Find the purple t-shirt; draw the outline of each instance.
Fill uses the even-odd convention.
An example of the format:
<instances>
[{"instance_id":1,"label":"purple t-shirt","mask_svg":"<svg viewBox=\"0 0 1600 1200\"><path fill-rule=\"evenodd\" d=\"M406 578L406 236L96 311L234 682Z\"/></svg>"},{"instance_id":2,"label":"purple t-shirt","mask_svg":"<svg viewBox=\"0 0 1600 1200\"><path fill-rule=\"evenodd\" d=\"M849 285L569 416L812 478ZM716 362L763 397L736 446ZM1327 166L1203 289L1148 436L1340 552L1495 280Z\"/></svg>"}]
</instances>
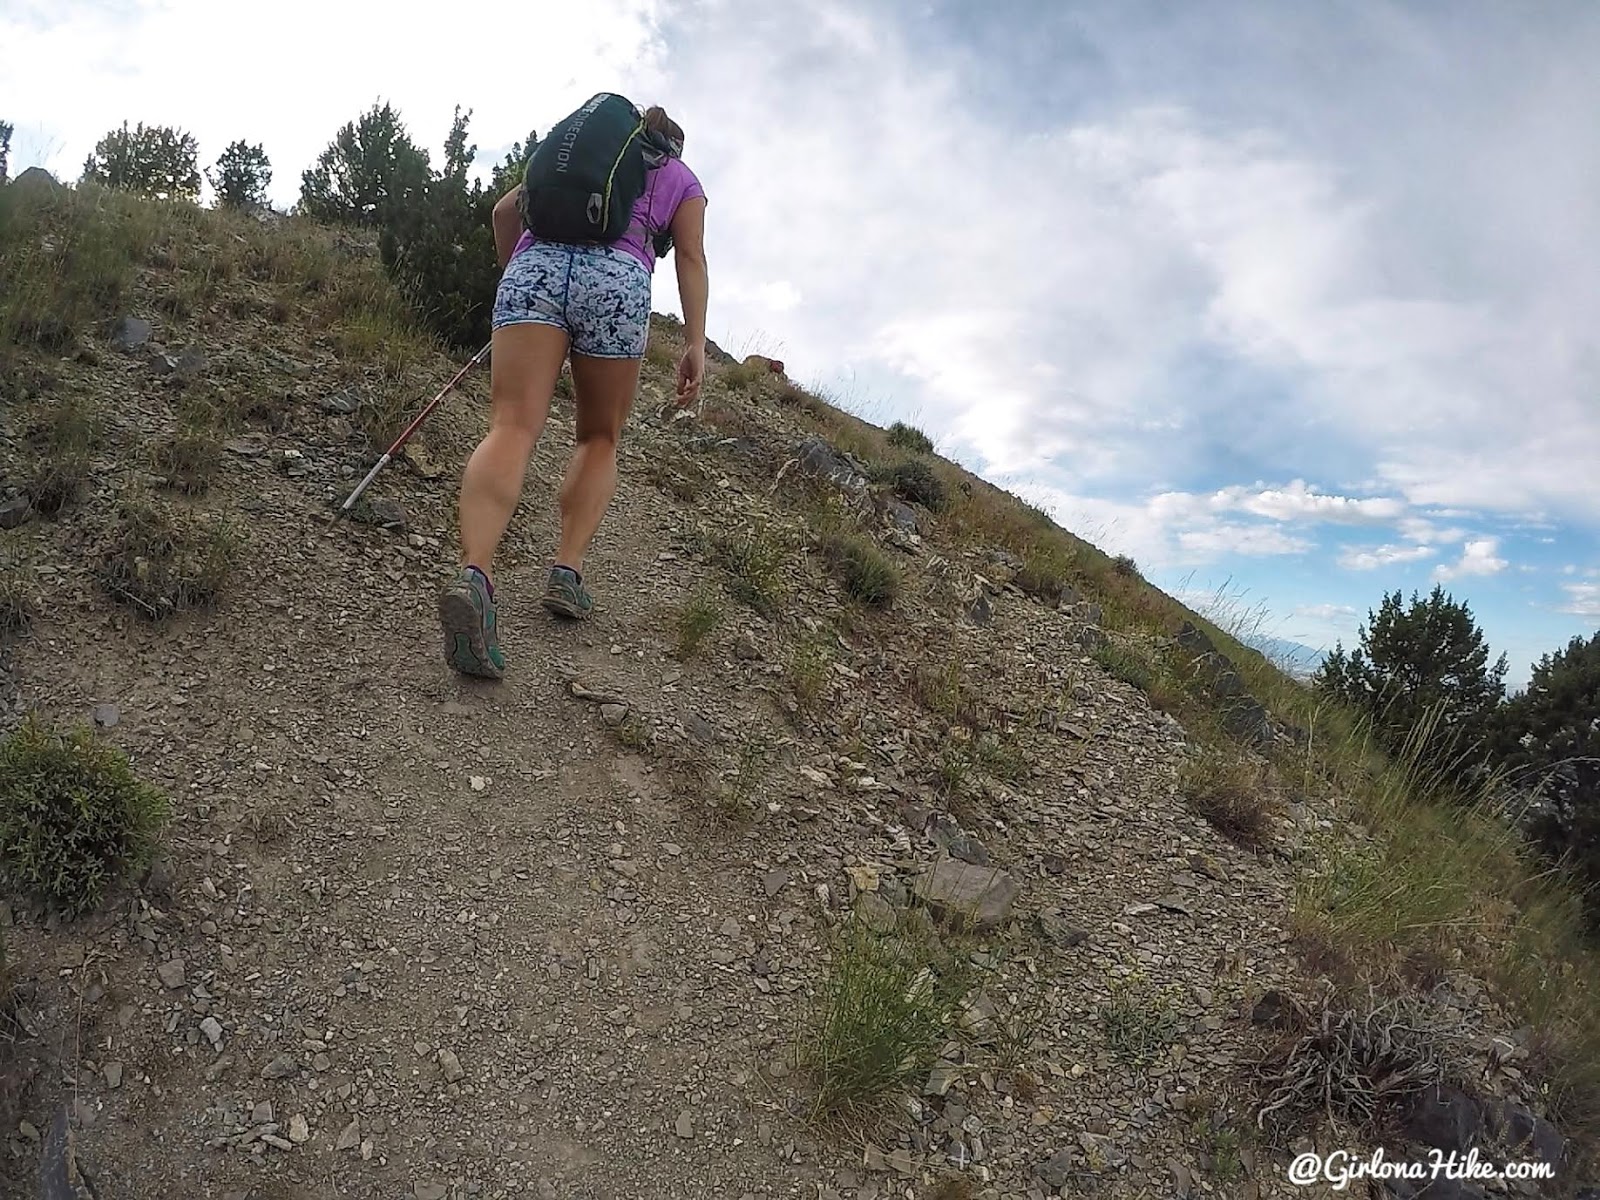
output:
<instances>
[{"instance_id":1,"label":"purple t-shirt","mask_svg":"<svg viewBox=\"0 0 1600 1200\"><path fill-rule=\"evenodd\" d=\"M680 159L670 158L660 167L648 173L644 192L634 206L632 220L626 233L611 245L632 254L652 275L656 259L650 242L654 234L668 229L679 205L686 199L706 196L703 188L695 175ZM524 230L513 251L513 258L535 243L531 233Z\"/></svg>"}]
</instances>

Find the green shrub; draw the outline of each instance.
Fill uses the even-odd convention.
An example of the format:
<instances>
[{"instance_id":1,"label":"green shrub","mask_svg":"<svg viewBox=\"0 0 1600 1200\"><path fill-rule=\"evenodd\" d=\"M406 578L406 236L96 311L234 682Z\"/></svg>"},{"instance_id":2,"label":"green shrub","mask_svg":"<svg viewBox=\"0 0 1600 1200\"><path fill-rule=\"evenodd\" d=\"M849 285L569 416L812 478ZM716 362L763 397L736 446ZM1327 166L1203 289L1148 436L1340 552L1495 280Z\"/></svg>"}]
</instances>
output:
<instances>
[{"instance_id":1,"label":"green shrub","mask_svg":"<svg viewBox=\"0 0 1600 1200\"><path fill-rule=\"evenodd\" d=\"M874 473L890 484L901 499L918 504L934 512L944 511L949 505L948 495L943 481L928 462L922 459L909 459Z\"/></svg>"},{"instance_id":2,"label":"green shrub","mask_svg":"<svg viewBox=\"0 0 1600 1200\"><path fill-rule=\"evenodd\" d=\"M1115 642L1110 642L1093 650L1092 656L1097 663L1110 674L1126 683L1143 691L1149 691L1156 679L1156 673L1150 661L1136 650Z\"/></svg>"},{"instance_id":3,"label":"green shrub","mask_svg":"<svg viewBox=\"0 0 1600 1200\"><path fill-rule=\"evenodd\" d=\"M212 603L223 589L238 560L241 535L229 521L182 512L156 503L134 492L120 500L115 523L101 551L97 574L112 597L131 605L150 618L157 619L178 611Z\"/></svg>"},{"instance_id":4,"label":"green shrub","mask_svg":"<svg viewBox=\"0 0 1600 1200\"><path fill-rule=\"evenodd\" d=\"M885 939L874 933L861 920L852 920L838 943L826 979L808 1007L799 1056L818 1086L817 1108L826 1114L856 1113L892 1089L923 1078L936 1057L966 989L960 974L944 974L928 967L929 951L904 932Z\"/></svg>"},{"instance_id":5,"label":"green shrub","mask_svg":"<svg viewBox=\"0 0 1600 1200\"><path fill-rule=\"evenodd\" d=\"M1179 785L1191 808L1231 841L1245 849L1259 850L1270 842L1269 795L1264 771L1258 764L1234 754L1210 751L1185 766Z\"/></svg>"},{"instance_id":6,"label":"green shrub","mask_svg":"<svg viewBox=\"0 0 1600 1200\"><path fill-rule=\"evenodd\" d=\"M1150 987L1143 973L1136 972L1113 983L1110 1000L1101 1009L1102 1029L1109 1048L1116 1057L1128 1065L1138 1067L1148 1066L1173 1043L1179 1031L1179 1020L1176 1005L1177 989L1171 985L1158 990Z\"/></svg>"},{"instance_id":7,"label":"green shrub","mask_svg":"<svg viewBox=\"0 0 1600 1200\"><path fill-rule=\"evenodd\" d=\"M831 538L825 543L824 550L838 573L848 593L857 600L874 607L885 608L892 606L901 585L900 570L869 540L859 535L840 534Z\"/></svg>"},{"instance_id":8,"label":"green shrub","mask_svg":"<svg viewBox=\"0 0 1600 1200\"><path fill-rule=\"evenodd\" d=\"M37 405L25 433L25 442L34 455L24 481L24 488L34 508L46 516L55 516L78 496L89 476L92 455L102 438L102 424L98 415L77 397L65 397L53 402L46 401Z\"/></svg>"},{"instance_id":9,"label":"green shrub","mask_svg":"<svg viewBox=\"0 0 1600 1200\"><path fill-rule=\"evenodd\" d=\"M817 643L807 643L795 648L789 660L787 673L789 683L795 699L801 710L809 712L815 709L825 694L828 670L828 655L822 645Z\"/></svg>"},{"instance_id":10,"label":"green shrub","mask_svg":"<svg viewBox=\"0 0 1600 1200\"><path fill-rule=\"evenodd\" d=\"M167 478L171 486L187 494L198 495L208 490L221 465L223 448L219 434L219 415L208 406L195 404L181 414L179 428L152 448L151 456L153 469Z\"/></svg>"},{"instance_id":11,"label":"green shrub","mask_svg":"<svg viewBox=\"0 0 1600 1200\"><path fill-rule=\"evenodd\" d=\"M148 860L156 838L170 813L167 799L137 778L123 755L82 729L58 735L32 715L0 745L0 870L9 888L74 916L92 911L102 900L108 887L122 874L140 869Z\"/></svg>"},{"instance_id":12,"label":"green shrub","mask_svg":"<svg viewBox=\"0 0 1600 1200\"><path fill-rule=\"evenodd\" d=\"M680 658L690 657L699 649L704 640L719 624L723 614L713 595L707 589L701 589L691 595L680 610L677 619L677 653Z\"/></svg>"},{"instance_id":13,"label":"green shrub","mask_svg":"<svg viewBox=\"0 0 1600 1200\"><path fill-rule=\"evenodd\" d=\"M126 120L121 129L108 132L97 144L93 153L86 160L82 175L84 181L159 199L196 201L202 178L197 165L198 146L194 137L185 131L163 126L146 127L142 122L130 132Z\"/></svg>"},{"instance_id":14,"label":"green shrub","mask_svg":"<svg viewBox=\"0 0 1600 1200\"><path fill-rule=\"evenodd\" d=\"M1023 553L1023 566L1012 581L1021 591L1054 607L1060 604L1069 591L1072 560L1071 552L1052 542L1029 542Z\"/></svg>"},{"instance_id":15,"label":"green shrub","mask_svg":"<svg viewBox=\"0 0 1600 1200\"><path fill-rule=\"evenodd\" d=\"M0 555L0 638L25 631L36 613L35 576L31 566L19 551L8 545Z\"/></svg>"},{"instance_id":16,"label":"green shrub","mask_svg":"<svg viewBox=\"0 0 1600 1200\"><path fill-rule=\"evenodd\" d=\"M711 543L712 561L730 574L729 590L736 599L764 615L771 616L777 611L788 591L785 575L787 556L775 536L759 531L743 533L737 536L719 535Z\"/></svg>"},{"instance_id":17,"label":"green shrub","mask_svg":"<svg viewBox=\"0 0 1600 1200\"><path fill-rule=\"evenodd\" d=\"M1118 555L1113 561L1113 570L1118 574L1127 578L1142 579L1142 575L1134 559L1126 555Z\"/></svg>"},{"instance_id":18,"label":"green shrub","mask_svg":"<svg viewBox=\"0 0 1600 1200\"><path fill-rule=\"evenodd\" d=\"M931 439L918 428L896 420L888 429L887 436L889 444L921 454L933 454L934 445Z\"/></svg>"},{"instance_id":19,"label":"green shrub","mask_svg":"<svg viewBox=\"0 0 1600 1200\"><path fill-rule=\"evenodd\" d=\"M0 286L0 355L12 344L36 344L48 350L64 350L81 334L115 316L154 237L156 218L152 206L87 185L74 190L46 193L14 188L0 189Z\"/></svg>"}]
</instances>

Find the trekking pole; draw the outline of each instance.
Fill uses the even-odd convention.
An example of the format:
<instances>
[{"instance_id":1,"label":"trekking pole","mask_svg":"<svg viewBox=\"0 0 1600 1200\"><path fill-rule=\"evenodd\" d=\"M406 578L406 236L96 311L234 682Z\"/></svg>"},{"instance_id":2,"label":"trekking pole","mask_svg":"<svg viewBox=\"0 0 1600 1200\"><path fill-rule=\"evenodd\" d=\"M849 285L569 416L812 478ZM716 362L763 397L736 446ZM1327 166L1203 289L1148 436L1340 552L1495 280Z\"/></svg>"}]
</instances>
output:
<instances>
[{"instance_id":1,"label":"trekking pole","mask_svg":"<svg viewBox=\"0 0 1600 1200\"><path fill-rule=\"evenodd\" d=\"M334 515L334 521L349 511L360 496L417 430L430 413L473 367L479 364L489 356L492 343L486 345L466 363L456 375L422 410L381 457Z\"/></svg>"}]
</instances>

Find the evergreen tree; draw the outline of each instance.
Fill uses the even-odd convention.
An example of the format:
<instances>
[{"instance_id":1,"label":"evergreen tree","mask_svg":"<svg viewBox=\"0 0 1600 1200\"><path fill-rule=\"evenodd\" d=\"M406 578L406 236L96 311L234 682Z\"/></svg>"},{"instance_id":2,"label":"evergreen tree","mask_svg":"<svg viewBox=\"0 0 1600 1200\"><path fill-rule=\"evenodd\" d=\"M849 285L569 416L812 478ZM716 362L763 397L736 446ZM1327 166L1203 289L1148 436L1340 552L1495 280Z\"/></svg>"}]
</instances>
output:
<instances>
[{"instance_id":1,"label":"evergreen tree","mask_svg":"<svg viewBox=\"0 0 1600 1200\"><path fill-rule=\"evenodd\" d=\"M1494 741L1498 763L1508 769L1511 785L1539 802L1529 831L1552 858L1566 858L1596 891L1592 895L1597 921L1600 925L1600 631L1588 639L1574 637L1562 651L1544 655L1532 671L1528 687L1505 704L1496 715Z\"/></svg>"},{"instance_id":2,"label":"evergreen tree","mask_svg":"<svg viewBox=\"0 0 1600 1200\"><path fill-rule=\"evenodd\" d=\"M10 123L0 121L0 184L4 184L8 177L9 154L11 140L14 130Z\"/></svg>"},{"instance_id":3,"label":"evergreen tree","mask_svg":"<svg viewBox=\"0 0 1600 1200\"><path fill-rule=\"evenodd\" d=\"M260 208L266 206L266 189L272 177L270 162L261 145L250 146L241 139L228 146L218 160L213 171L207 171L207 178L216 192L218 207L240 209Z\"/></svg>"},{"instance_id":4,"label":"evergreen tree","mask_svg":"<svg viewBox=\"0 0 1600 1200\"><path fill-rule=\"evenodd\" d=\"M454 347L477 349L489 338L491 310L499 276L490 218L495 196L468 177L477 149L467 140L471 109L464 113L457 106L446 143L442 170L428 179L420 200L386 221L380 235L380 250L384 264L399 282L424 322Z\"/></svg>"},{"instance_id":5,"label":"evergreen tree","mask_svg":"<svg viewBox=\"0 0 1600 1200\"><path fill-rule=\"evenodd\" d=\"M159 199L196 200L202 179L197 164L198 146L191 134L164 126L146 127L142 122L132 131L125 121L123 127L105 134L85 163L82 180Z\"/></svg>"},{"instance_id":6,"label":"evergreen tree","mask_svg":"<svg viewBox=\"0 0 1600 1200\"><path fill-rule=\"evenodd\" d=\"M1487 644L1466 603L1456 603L1437 585L1425 601L1414 592L1407 607L1399 591L1385 596L1377 612L1369 611L1369 625L1360 628L1360 646L1346 654L1341 642L1313 676L1313 685L1325 695L1338 699L1371 719L1375 735L1386 748L1396 752L1427 722L1437 721L1426 749L1433 765L1457 773L1481 759L1494 710L1504 696L1505 655L1489 667Z\"/></svg>"},{"instance_id":7,"label":"evergreen tree","mask_svg":"<svg viewBox=\"0 0 1600 1200\"><path fill-rule=\"evenodd\" d=\"M302 173L301 210L318 220L379 227L399 222L421 203L428 184L429 166L427 154L412 142L397 112L385 101L341 128L332 143L321 153L315 166Z\"/></svg>"}]
</instances>

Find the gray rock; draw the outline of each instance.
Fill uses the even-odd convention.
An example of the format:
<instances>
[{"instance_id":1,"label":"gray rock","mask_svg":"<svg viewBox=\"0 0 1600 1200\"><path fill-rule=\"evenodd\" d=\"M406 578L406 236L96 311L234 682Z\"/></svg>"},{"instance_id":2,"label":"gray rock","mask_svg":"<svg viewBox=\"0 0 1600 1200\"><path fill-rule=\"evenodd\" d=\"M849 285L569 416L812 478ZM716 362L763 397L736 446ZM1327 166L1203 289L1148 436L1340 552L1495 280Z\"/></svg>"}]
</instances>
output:
<instances>
[{"instance_id":1,"label":"gray rock","mask_svg":"<svg viewBox=\"0 0 1600 1200\"><path fill-rule=\"evenodd\" d=\"M281 1054L272 1060L262 1071L262 1077L266 1079L278 1080L287 1078L295 1074L298 1068L295 1060L290 1054Z\"/></svg>"},{"instance_id":2,"label":"gray rock","mask_svg":"<svg viewBox=\"0 0 1600 1200\"><path fill-rule=\"evenodd\" d=\"M1018 889L1016 882L1008 872L998 869L974 866L952 858L944 858L935 863L934 867L917 881L916 893L935 913L948 922L972 926L979 930L993 930L1008 921Z\"/></svg>"},{"instance_id":3,"label":"gray rock","mask_svg":"<svg viewBox=\"0 0 1600 1200\"><path fill-rule=\"evenodd\" d=\"M857 900L856 911L868 928L877 933L885 935L894 931L898 923L898 915L892 904L873 891L860 894Z\"/></svg>"},{"instance_id":4,"label":"gray rock","mask_svg":"<svg viewBox=\"0 0 1600 1200\"><path fill-rule=\"evenodd\" d=\"M214 1016L209 1016L201 1022L201 1030L205 1035L214 1048L220 1048L224 1030L219 1021Z\"/></svg>"},{"instance_id":5,"label":"gray rock","mask_svg":"<svg viewBox=\"0 0 1600 1200\"><path fill-rule=\"evenodd\" d=\"M32 514L31 504L27 496L17 496L0 503L0 529L9 530L17 528L27 521Z\"/></svg>"},{"instance_id":6,"label":"gray rock","mask_svg":"<svg viewBox=\"0 0 1600 1200\"><path fill-rule=\"evenodd\" d=\"M96 706L93 712L93 719L96 726L103 728L111 728L117 726L120 722L120 711L119 706L113 703L103 703Z\"/></svg>"},{"instance_id":7,"label":"gray rock","mask_svg":"<svg viewBox=\"0 0 1600 1200\"><path fill-rule=\"evenodd\" d=\"M1412 1100L1405 1117L1403 1128L1407 1136L1426 1146L1446 1152L1462 1154L1482 1141L1483 1115L1477 1102L1467 1093L1458 1088L1435 1085Z\"/></svg>"},{"instance_id":8,"label":"gray rock","mask_svg":"<svg viewBox=\"0 0 1600 1200\"><path fill-rule=\"evenodd\" d=\"M865 472L851 456L837 450L822 438L812 435L804 439L797 449L798 463L802 471L826 480L842 490L853 493L866 493L868 482Z\"/></svg>"},{"instance_id":9,"label":"gray rock","mask_svg":"<svg viewBox=\"0 0 1600 1200\"><path fill-rule=\"evenodd\" d=\"M1060 1188L1068 1183L1072 1175L1072 1168L1075 1156L1072 1148L1063 1148L1057 1152L1048 1160L1035 1166L1034 1173L1047 1187Z\"/></svg>"},{"instance_id":10,"label":"gray rock","mask_svg":"<svg viewBox=\"0 0 1600 1200\"><path fill-rule=\"evenodd\" d=\"M678 1115L675 1125L675 1135L682 1139L690 1139L694 1138L693 1117L691 1112L684 1110Z\"/></svg>"},{"instance_id":11,"label":"gray rock","mask_svg":"<svg viewBox=\"0 0 1600 1200\"><path fill-rule=\"evenodd\" d=\"M1177 644L1187 651L1198 655L1215 653L1215 647L1211 642L1209 637L1191 623L1186 620L1177 636Z\"/></svg>"},{"instance_id":12,"label":"gray rock","mask_svg":"<svg viewBox=\"0 0 1600 1200\"><path fill-rule=\"evenodd\" d=\"M782 868L777 868L767 872L763 879L763 889L768 898L774 898L790 880L790 873Z\"/></svg>"},{"instance_id":13,"label":"gray rock","mask_svg":"<svg viewBox=\"0 0 1600 1200\"><path fill-rule=\"evenodd\" d=\"M116 1089L122 1085L124 1073L124 1066L119 1062L114 1062L104 1066L103 1073L109 1088Z\"/></svg>"},{"instance_id":14,"label":"gray rock","mask_svg":"<svg viewBox=\"0 0 1600 1200\"><path fill-rule=\"evenodd\" d=\"M203 350L199 346L191 345L184 349L175 361L174 368L176 373L188 377L196 375L204 371L207 365L207 359Z\"/></svg>"},{"instance_id":15,"label":"gray rock","mask_svg":"<svg viewBox=\"0 0 1600 1200\"><path fill-rule=\"evenodd\" d=\"M361 1143L360 1118L353 1118L340 1134L336 1144L336 1151L345 1152L355 1148Z\"/></svg>"},{"instance_id":16,"label":"gray rock","mask_svg":"<svg viewBox=\"0 0 1600 1200\"><path fill-rule=\"evenodd\" d=\"M1535 1115L1525 1107L1508 1100L1503 1102L1498 1112L1490 1111L1509 1146L1525 1152L1531 1148L1534 1156L1544 1162L1559 1164L1565 1161L1565 1141L1557 1129L1548 1121Z\"/></svg>"},{"instance_id":17,"label":"gray rock","mask_svg":"<svg viewBox=\"0 0 1600 1200\"><path fill-rule=\"evenodd\" d=\"M923 1095L945 1097L958 1077L959 1069L955 1064L941 1061L932 1068L923 1089Z\"/></svg>"},{"instance_id":18,"label":"gray rock","mask_svg":"<svg viewBox=\"0 0 1600 1200\"><path fill-rule=\"evenodd\" d=\"M354 415L360 409L360 398L349 391L343 391L323 397L318 405L324 412L335 415L346 416Z\"/></svg>"},{"instance_id":19,"label":"gray rock","mask_svg":"<svg viewBox=\"0 0 1600 1200\"><path fill-rule=\"evenodd\" d=\"M184 987L186 974L185 963L181 958L174 958L161 963L157 969L157 975L162 985L169 989L176 990Z\"/></svg>"},{"instance_id":20,"label":"gray rock","mask_svg":"<svg viewBox=\"0 0 1600 1200\"><path fill-rule=\"evenodd\" d=\"M1275 737L1268 711L1256 700L1245 698L1230 705L1223 713L1223 726L1229 735L1248 745L1257 748L1265 748L1273 742Z\"/></svg>"},{"instance_id":21,"label":"gray rock","mask_svg":"<svg viewBox=\"0 0 1600 1200\"><path fill-rule=\"evenodd\" d=\"M1075 635L1075 641L1080 647L1091 652L1099 649L1109 644L1109 637L1096 625L1084 625L1077 629Z\"/></svg>"},{"instance_id":22,"label":"gray rock","mask_svg":"<svg viewBox=\"0 0 1600 1200\"><path fill-rule=\"evenodd\" d=\"M1088 940L1088 933L1080 928L1073 927L1057 914L1050 912L1037 913L1036 921L1043 936L1053 944L1062 948L1073 948Z\"/></svg>"},{"instance_id":23,"label":"gray rock","mask_svg":"<svg viewBox=\"0 0 1600 1200\"><path fill-rule=\"evenodd\" d=\"M619 727L626 719L629 713L628 705L623 704L607 703L600 706L601 717L607 725L613 727Z\"/></svg>"},{"instance_id":24,"label":"gray rock","mask_svg":"<svg viewBox=\"0 0 1600 1200\"><path fill-rule=\"evenodd\" d=\"M398 530L403 533L407 531L409 523L408 515L404 506L395 500L387 498L376 498L356 505L357 517L365 523Z\"/></svg>"},{"instance_id":25,"label":"gray rock","mask_svg":"<svg viewBox=\"0 0 1600 1200\"><path fill-rule=\"evenodd\" d=\"M64 187L50 172L39 166L33 166L26 169L10 181L10 186L25 191L34 191L44 193L60 192Z\"/></svg>"},{"instance_id":26,"label":"gray rock","mask_svg":"<svg viewBox=\"0 0 1600 1200\"><path fill-rule=\"evenodd\" d=\"M456 1054L448 1049L440 1049L438 1053L438 1060L445 1080L450 1083L459 1082L464 1076L464 1071Z\"/></svg>"},{"instance_id":27,"label":"gray rock","mask_svg":"<svg viewBox=\"0 0 1600 1200\"><path fill-rule=\"evenodd\" d=\"M993 606L986 589L979 588L968 604L966 610L966 616L969 621L978 626L988 626L993 620Z\"/></svg>"},{"instance_id":28,"label":"gray rock","mask_svg":"<svg viewBox=\"0 0 1600 1200\"><path fill-rule=\"evenodd\" d=\"M418 1182L414 1186L415 1200L448 1200L448 1189L445 1185L435 1184L426 1184Z\"/></svg>"},{"instance_id":29,"label":"gray rock","mask_svg":"<svg viewBox=\"0 0 1600 1200\"><path fill-rule=\"evenodd\" d=\"M1286 993L1274 988L1265 993L1253 1008L1251 1017L1252 1023L1282 1030L1295 1029L1300 1023L1299 1005Z\"/></svg>"}]
</instances>

